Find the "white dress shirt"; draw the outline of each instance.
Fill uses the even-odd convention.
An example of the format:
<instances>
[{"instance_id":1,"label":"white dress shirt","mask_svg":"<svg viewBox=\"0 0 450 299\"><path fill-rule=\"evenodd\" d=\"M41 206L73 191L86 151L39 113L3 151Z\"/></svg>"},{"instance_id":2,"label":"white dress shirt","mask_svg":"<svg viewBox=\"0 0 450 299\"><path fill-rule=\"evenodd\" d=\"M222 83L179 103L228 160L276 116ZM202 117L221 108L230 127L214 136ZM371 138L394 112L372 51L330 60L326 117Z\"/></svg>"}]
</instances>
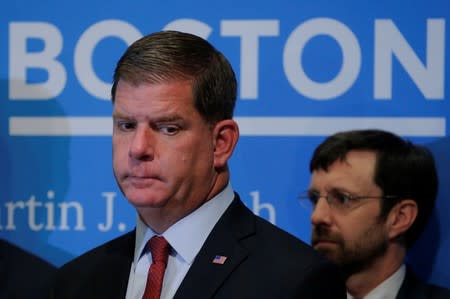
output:
<instances>
[{"instance_id":1,"label":"white dress shirt","mask_svg":"<svg viewBox=\"0 0 450 299\"><path fill-rule=\"evenodd\" d=\"M395 299L405 278L406 268L404 263L399 269L388 278L375 288L366 295L363 299ZM353 299L353 297L347 292L347 299Z\"/></svg>"},{"instance_id":2,"label":"white dress shirt","mask_svg":"<svg viewBox=\"0 0 450 299\"><path fill-rule=\"evenodd\" d=\"M234 197L234 193L230 183L226 188L213 198L188 215L177 222L169 228L162 234L171 246L171 250L165 272L161 294L161 299L169 299L173 297L209 234L219 219L231 203ZM126 299L141 299L145 289L148 270L152 262L152 258L150 252L144 252L144 248L148 240L156 234L146 226L138 216L136 230L136 240L134 257L130 272L126 296Z\"/></svg>"}]
</instances>

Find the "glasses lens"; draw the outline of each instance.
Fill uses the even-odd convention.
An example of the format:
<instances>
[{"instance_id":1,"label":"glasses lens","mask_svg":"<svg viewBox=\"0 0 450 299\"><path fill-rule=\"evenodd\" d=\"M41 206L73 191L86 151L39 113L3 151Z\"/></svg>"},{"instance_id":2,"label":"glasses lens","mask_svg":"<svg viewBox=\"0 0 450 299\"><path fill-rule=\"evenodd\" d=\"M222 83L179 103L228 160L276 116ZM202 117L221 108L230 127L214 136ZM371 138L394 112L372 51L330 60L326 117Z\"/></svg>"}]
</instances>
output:
<instances>
[{"instance_id":1,"label":"glasses lens","mask_svg":"<svg viewBox=\"0 0 450 299\"><path fill-rule=\"evenodd\" d=\"M351 209L357 201L351 194L349 194L333 189L335 190L330 190L328 193L328 201L330 205L337 209L342 210Z\"/></svg>"},{"instance_id":2,"label":"glasses lens","mask_svg":"<svg viewBox=\"0 0 450 299\"><path fill-rule=\"evenodd\" d=\"M301 206L308 211L312 211L314 208L315 204L317 201L317 199L315 199L315 195L310 192L303 192L299 197Z\"/></svg>"}]
</instances>

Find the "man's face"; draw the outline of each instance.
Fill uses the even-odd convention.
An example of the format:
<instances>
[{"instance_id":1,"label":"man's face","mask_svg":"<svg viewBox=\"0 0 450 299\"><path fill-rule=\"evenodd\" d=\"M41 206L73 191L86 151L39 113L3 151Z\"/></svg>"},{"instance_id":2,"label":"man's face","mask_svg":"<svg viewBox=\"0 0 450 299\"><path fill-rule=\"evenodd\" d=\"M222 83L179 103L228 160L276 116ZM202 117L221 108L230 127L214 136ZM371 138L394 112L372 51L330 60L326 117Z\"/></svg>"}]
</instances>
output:
<instances>
[{"instance_id":1,"label":"man's face","mask_svg":"<svg viewBox=\"0 0 450 299\"><path fill-rule=\"evenodd\" d=\"M151 84L143 83L136 86L120 80L117 86L113 114L113 166L115 177L122 191L132 205L138 209L147 210L157 209L161 214L168 213L182 216L196 208L209 198L209 194L215 181L214 160L214 135L212 126L208 125L194 107L192 93L192 86L190 81L178 81L165 83Z\"/></svg>"},{"instance_id":2,"label":"man's face","mask_svg":"<svg viewBox=\"0 0 450 299\"><path fill-rule=\"evenodd\" d=\"M382 191L374 182L374 174L376 158L375 153L367 151L352 151L347 154L345 161L336 161L329 167L327 172L323 170L316 170L312 174L309 190L318 193L322 196L327 196L333 194L348 194L354 196L366 196L375 198L367 198L357 199L352 203L351 208L341 208L329 204L324 197L320 197L315 206L311 217L312 225L312 246L331 260L338 264L347 272L353 272L370 265L372 261L385 253L388 242L388 235L384 224L380 217L381 199L375 197L382 195Z\"/></svg>"}]
</instances>

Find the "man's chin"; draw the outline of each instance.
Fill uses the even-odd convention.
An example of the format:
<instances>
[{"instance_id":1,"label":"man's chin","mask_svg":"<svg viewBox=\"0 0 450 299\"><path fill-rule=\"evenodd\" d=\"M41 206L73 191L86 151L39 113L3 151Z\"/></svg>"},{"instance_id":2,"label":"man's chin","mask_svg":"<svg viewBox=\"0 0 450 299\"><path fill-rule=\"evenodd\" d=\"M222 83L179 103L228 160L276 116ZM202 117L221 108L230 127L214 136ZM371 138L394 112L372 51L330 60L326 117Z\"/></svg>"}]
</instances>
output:
<instances>
[{"instance_id":1,"label":"man's chin","mask_svg":"<svg viewBox=\"0 0 450 299\"><path fill-rule=\"evenodd\" d=\"M339 259L337 251L336 244L323 244L319 243L314 246L314 249L327 259L335 263L339 263Z\"/></svg>"},{"instance_id":2,"label":"man's chin","mask_svg":"<svg viewBox=\"0 0 450 299\"><path fill-rule=\"evenodd\" d=\"M155 194L142 194L140 191L137 195L136 193L138 192L127 192L126 191L125 196L130 204L137 208L158 208L162 207L166 205L168 201L165 196L155 196Z\"/></svg>"}]
</instances>

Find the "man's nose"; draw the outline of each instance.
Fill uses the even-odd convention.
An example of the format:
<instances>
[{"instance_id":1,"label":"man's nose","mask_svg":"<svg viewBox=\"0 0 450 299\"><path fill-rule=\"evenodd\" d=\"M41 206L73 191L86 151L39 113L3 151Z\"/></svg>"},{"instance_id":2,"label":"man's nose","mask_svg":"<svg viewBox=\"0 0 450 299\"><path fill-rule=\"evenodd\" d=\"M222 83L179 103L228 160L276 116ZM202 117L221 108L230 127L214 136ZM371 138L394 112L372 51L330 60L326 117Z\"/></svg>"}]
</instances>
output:
<instances>
[{"instance_id":1,"label":"man's nose","mask_svg":"<svg viewBox=\"0 0 450 299\"><path fill-rule=\"evenodd\" d=\"M151 128L147 127L137 127L132 138L129 150L129 157L139 160L152 160L154 157L154 133Z\"/></svg>"},{"instance_id":2,"label":"man's nose","mask_svg":"<svg viewBox=\"0 0 450 299\"><path fill-rule=\"evenodd\" d=\"M318 225L325 224L329 225L331 221L331 214L330 216L331 209L330 205L324 197L320 197L317 202L313 210L311 217L311 223L314 225Z\"/></svg>"}]
</instances>

